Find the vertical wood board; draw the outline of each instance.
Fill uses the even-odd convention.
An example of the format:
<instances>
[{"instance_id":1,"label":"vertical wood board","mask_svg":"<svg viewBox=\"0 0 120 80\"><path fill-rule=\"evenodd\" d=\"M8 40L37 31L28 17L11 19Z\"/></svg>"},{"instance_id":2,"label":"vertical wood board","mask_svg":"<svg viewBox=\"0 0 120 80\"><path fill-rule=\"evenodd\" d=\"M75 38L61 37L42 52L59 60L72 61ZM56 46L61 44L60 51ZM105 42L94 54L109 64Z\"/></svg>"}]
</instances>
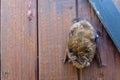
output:
<instances>
[{"instance_id":1,"label":"vertical wood board","mask_svg":"<svg viewBox=\"0 0 120 80\"><path fill-rule=\"evenodd\" d=\"M39 80L77 80L77 76L76 69L68 63L65 64L63 63L63 59L65 54L65 50L68 34L69 29L72 24L72 22L75 17L75 1L73 0L39 0L39 4L38 8L39 12L39 46Z\"/></svg>"},{"instance_id":2,"label":"vertical wood board","mask_svg":"<svg viewBox=\"0 0 120 80\"><path fill-rule=\"evenodd\" d=\"M36 17L35 15L33 16L31 21L30 22L27 15L28 13L28 5L30 2L30 0L1 0L1 79L4 80L36 80L37 78L36 76L37 72L37 50L36 43L37 45L36 39L37 35L36 34ZM35 12L36 4L35 0L31 0L32 2L31 6L32 6L31 10L34 12Z\"/></svg>"}]
</instances>

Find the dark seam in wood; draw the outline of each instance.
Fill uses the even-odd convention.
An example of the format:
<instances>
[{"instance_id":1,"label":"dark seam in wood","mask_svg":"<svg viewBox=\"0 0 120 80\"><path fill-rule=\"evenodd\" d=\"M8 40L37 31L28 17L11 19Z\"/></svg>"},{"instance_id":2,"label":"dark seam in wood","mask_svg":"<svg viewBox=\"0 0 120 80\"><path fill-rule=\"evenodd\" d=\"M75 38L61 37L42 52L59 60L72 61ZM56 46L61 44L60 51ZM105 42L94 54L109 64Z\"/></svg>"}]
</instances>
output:
<instances>
[{"instance_id":1,"label":"dark seam in wood","mask_svg":"<svg viewBox=\"0 0 120 80\"><path fill-rule=\"evenodd\" d=\"M37 34L37 79L35 80L39 80L39 31L38 26L39 28L38 19L38 0L36 0L36 25L37 29L36 27L37 32L36 30Z\"/></svg>"}]
</instances>

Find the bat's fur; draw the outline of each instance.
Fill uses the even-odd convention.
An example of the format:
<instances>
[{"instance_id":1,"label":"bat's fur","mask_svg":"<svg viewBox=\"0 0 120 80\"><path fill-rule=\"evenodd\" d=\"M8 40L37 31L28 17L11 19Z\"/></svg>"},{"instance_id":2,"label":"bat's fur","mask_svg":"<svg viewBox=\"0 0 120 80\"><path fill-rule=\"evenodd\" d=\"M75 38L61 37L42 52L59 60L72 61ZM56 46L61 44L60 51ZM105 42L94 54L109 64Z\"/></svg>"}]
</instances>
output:
<instances>
[{"instance_id":1,"label":"bat's fur","mask_svg":"<svg viewBox=\"0 0 120 80\"><path fill-rule=\"evenodd\" d=\"M96 50L95 36L95 32L93 27L88 21L84 20L83 21L79 21L79 22L73 24L71 27L69 34L68 43L66 51L66 57L65 61L68 57L68 61L71 61L73 65L77 68L83 68L89 66L91 61L93 60Z\"/></svg>"}]
</instances>

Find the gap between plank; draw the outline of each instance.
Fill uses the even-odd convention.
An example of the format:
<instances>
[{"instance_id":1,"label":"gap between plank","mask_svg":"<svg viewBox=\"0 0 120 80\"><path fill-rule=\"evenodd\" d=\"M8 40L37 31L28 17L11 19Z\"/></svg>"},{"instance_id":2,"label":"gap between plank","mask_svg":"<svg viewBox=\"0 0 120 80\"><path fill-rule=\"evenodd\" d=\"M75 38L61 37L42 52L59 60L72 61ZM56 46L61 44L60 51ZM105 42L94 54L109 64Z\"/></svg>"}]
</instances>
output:
<instances>
[{"instance_id":1,"label":"gap between plank","mask_svg":"<svg viewBox=\"0 0 120 80\"><path fill-rule=\"evenodd\" d=\"M39 80L39 31L38 26L39 28L38 21L38 0L36 0L36 25L37 29L36 27L37 31L36 29L37 33L36 36L37 34L37 80Z\"/></svg>"}]
</instances>

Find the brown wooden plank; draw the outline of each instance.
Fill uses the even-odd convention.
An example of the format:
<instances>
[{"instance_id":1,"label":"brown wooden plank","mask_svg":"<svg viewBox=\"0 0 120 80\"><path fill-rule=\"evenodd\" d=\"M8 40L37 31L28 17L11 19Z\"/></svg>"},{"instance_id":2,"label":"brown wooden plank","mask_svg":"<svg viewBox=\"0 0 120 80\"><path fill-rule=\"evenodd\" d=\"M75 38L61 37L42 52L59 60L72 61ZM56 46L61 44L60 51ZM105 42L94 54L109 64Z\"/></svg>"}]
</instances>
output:
<instances>
[{"instance_id":1,"label":"brown wooden plank","mask_svg":"<svg viewBox=\"0 0 120 80\"><path fill-rule=\"evenodd\" d=\"M0 1L0 74L1 76L1 5L1 0ZM1 77L0 75L0 78L0 80L1 80Z\"/></svg>"},{"instance_id":2,"label":"brown wooden plank","mask_svg":"<svg viewBox=\"0 0 120 80\"><path fill-rule=\"evenodd\" d=\"M79 14L80 20L84 19L89 21L94 27L96 30L100 30L101 31L100 27L99 22L92 9L91 8L91 7L87 0L79 0ZM101 69L99 69L97 64L95 60L94 60L91 65L91 66L84 69L83 70L82 76L83 80L99 80L99 74L101 73Z\"/></svg>"},{"instance_id":3,"label":"brown wooden plank","mask_svg":"<svg viewBox=\"0 0 120 80\"><path fill-rule=\"evenodd\" d=\"M44 1L45 0L40 0L39 3L39 66L39 80L77 80L77 75L75 69L69 64L63 64L61 60L63 58L66 42L67 37L67 33L71 24L72 19L75 17L75 13L74 9L75 9L73 3L75 1L70 0L66 1L61 0L61 1L48 0ZM107 67L99 68L98 67L95 60L93 62L90 67L84 69L83 72L83 80L119 80L120 78L120 73L119 69L120 65L120 57L117 50L112 42L112 41L105 30L103 26L96 15L94 11L90 5L87 0L79 0L79 14L80 20L85 19L91 22L91 24L96 28L94 29L98 30L103 34L100 39L100 46L99 44L100 51L102 55L103 63L104 61L107 65ZM71 3L70 1L72 1L72 4ZM69 5L70 2L70 7ZM73 5L73 7L71 6L72 5Z\"/></svg>"},{"instance_id":4,"label":"brown wooden plank","mask_svg":"<svg viewBox=\"0 0 120 80\"><path fill-rule=\"evenodd\" d=\"M77 75L76 70L72 65L68 63L64 64L62 60L64 57L65 53L65 49L68 33L68 31L71 25L72 25L72 21L75 17L75 1L73 0L39 0L39 4L38 8L39 12L39 80L77 80Z\"/></svg>"},{"instance_id":5,"label":"brown wooden plank","mask_svg":"<svg viewBox=\"0 0 120 80\"><path fill-rule=\"evenodd\" d=\"M113 47L115 47L110 38L107 34L104 28L103 27L103 26L94 12L95 11L91 8L90 4L86 4L89 2L86 0L80 0L79 2L80 6L79 4L80 7L79 10L80 8L79 12L82 12L78 15L81 17L82 20L84 18L90 21L95 28L95 29L100 31L100 33L101 31L103 35L100 39L100 46L99 44L100 51L102 55L103 63L104 61L107 65L107 67L101 68L96 67L99 65L96 65L96 61L94 60L92 65L88 68L84 69L83 74L83 80L119 80L119 78L116 79L116 73L118 75L119 75L118 71L117 73L115 72L116 68L115 70L116 67L114 58L115 52L116 54L118 53L114 51L117 51L117 49ZM118 57L117 55L116 57Z\"/></svg>"},{"instance_id":6,"label":"brown wooden plank","mask_svg":"<svg viewBox=\"0 0 120 80\"><path fill-rule=\"evenodd\" d=\"M1 0L1 36L1 50L2 48L1 55L1 79L4 80L36 80L37 67L36 67L37 56L36 37L36 17L35 15L33 16L31 21L30 22L27 15L28 9L28 5L30 2L30 0ZM35 0L31 0L31 5L32 7L31 9L34 13L36 5L34 4L36 3Z\"/></svg>"},{"instance_id":7,"label":"brown wooden plank","mask_svg":"<svg viewBox=\"0 0 120 80\"><path fill-rule=\"evenodd\" d=\"M120 68L119 70L120 66L120 56L118 51L114 48L115 60L115 66L116 64L115 68L116 74L115 72L116 78L116 80L119 80L120 78Z\"/></svg>"},{"instance_id":8,"label":"brown wooden plank","mask_svg":"<svg viewBox=\"0 0 120 80\"><path fill-rule=\"evenodd\" d=\"M102 76L103 78L101 79L108 80L119 80L120 78L119 74L120 75L119 71L120 73L120 68L119 70L120 64L120 57L118 53L119 53L118 50L117 50L112 42L112 41L108 35L102 25L101 29L102 27L103 38L101 38L101 48L102 54L106 54L104 55L103 56L104 61L105 60L108 66L106 68L102 68L101 71L103 73ZM119 8L120 5L118 5L119 4L119 0L114 0L114 2L118 4L117 5Z\"/></svg>"},{"instance_id":9,"label":"brown wooden plank","mask_svg":"<svg viewBox=\"0 0 120 80\"><path fill-rule=\"evenodd\" d=\"M100 39L100 45L99 45L101 53L102 53L102 57L104 62L107 63L108 66L105 68L97 68L97 66L94 60L93 65L92 63L91 67L84 69L83 74L83 80L90 80L88 79L95 80L119 80L120 78L119 79L120 72L119 74L119 69L118 67L120 66L118 53L117 50L112 42L110 38L107 34L105 30L101 24L101 23L98 18L94 12L92 8L90 8L89 3L88 5L87 0L79 0L79 13L80 11L79 15L80 19L85 19L89 20L96 29L96 30L100 30L98 31L102 32L103 36ZM118 58L118 62L117 60Z\"/></svg>"},{"instance_id":10,"label":"brown wooden plank","mask_svg":"<svg viewBox=\"0 0 120 80\"><path fill-rule=\"evenodd\" d=\"M96 76L98 80L100 79L101 80L119 80L119 78L117 78L116 74L118 75L120 74L119 72L116 73L116 67L117 67L117 71L119 68L117 66L120 64L117 63L116 65L116 59L118 59L119 55L118 57L118 52L113 43L112 42L112 41L107 33L104 28L100 21L98 21L99 19L96 15L95 13L93 16L92 14L92 18L94 25L96 25L97 28L96 29L100 31L100 33L101 31L103 35L100 39L100 45L99 45L101 53L102 53L102 57L104 62L107 63L107 67L102 68L98 68L101 70L99 72L98 70L98 75L93 75ZM91 7L92 12L94 12L92 8ZM94 19L97 18L97 20Z\"/></svg>"}]
</instances>

